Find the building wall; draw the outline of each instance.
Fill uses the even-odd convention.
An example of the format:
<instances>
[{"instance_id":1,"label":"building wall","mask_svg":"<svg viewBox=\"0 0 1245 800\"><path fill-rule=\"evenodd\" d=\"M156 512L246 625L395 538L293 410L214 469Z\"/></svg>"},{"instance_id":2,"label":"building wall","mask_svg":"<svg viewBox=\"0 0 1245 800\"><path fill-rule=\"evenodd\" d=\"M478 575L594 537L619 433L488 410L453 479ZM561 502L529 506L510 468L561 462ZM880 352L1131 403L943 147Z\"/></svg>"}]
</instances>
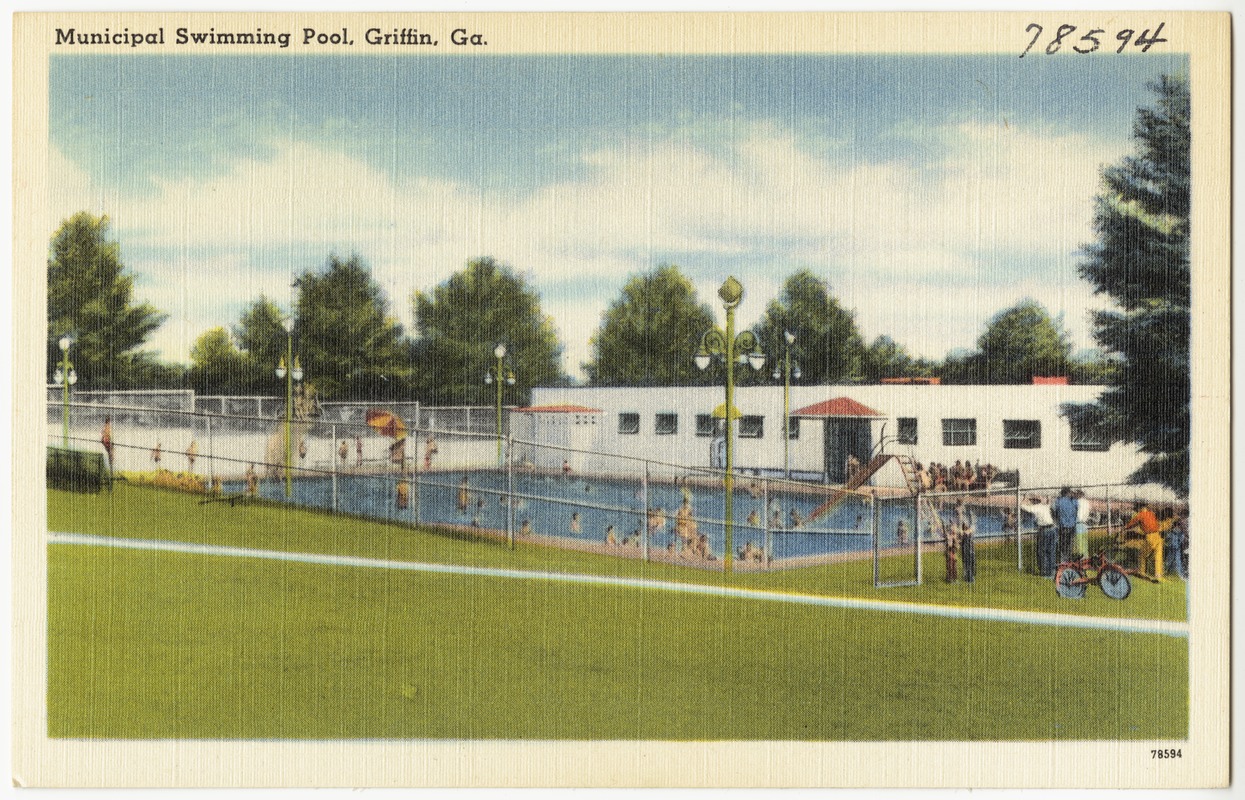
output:
<instances>
[{"instance_id":1,"label":"building wall","mask_svg":"<svg viewBox=\"0 0 1245 800\"><path fill-rule=\"evenodd\" d=\"M1072 449L1072 429L1059 411L1064 403L1087 403L1096 399L1103 387L1058 385L987 386L851 385L847 386L791 386L791 411L832 398L848 397L885 415L872 425L875 445L886 436L885 453L907 453L919 461L953 464L958 460L992 464L1004 471L1018 470L1023 486L1088 485L1123 482L1144 460L1132 445L1117 445L1104 453ZM712 437L696 435L696 414L708 414L724 400L722 387L598 388L535 388L532 404L572 403L602 409L592 449L691 466L709 466ZM763 418L761 438L736 438L735 463L738 469L777 473L783 467L783 388L766 386L737 388L735 405L742 415L757 415ZM825 464L822 421L804 418L800 423L799 438L790 442L790 468L797 473L821 473ZM1035 426L1040 432L1040 446L1031 449L1005 446L1005 421L1017 421L1016 427ZM974 444L944 444L943 419L975 420L976 438ZM892 441L900 417L917 419L917 445L908 446ZM677 414L677 432L657 433L657 414ZM635 433L619 433L620 415L639 414L639 430Z\"/></svg>"}]
</instances>

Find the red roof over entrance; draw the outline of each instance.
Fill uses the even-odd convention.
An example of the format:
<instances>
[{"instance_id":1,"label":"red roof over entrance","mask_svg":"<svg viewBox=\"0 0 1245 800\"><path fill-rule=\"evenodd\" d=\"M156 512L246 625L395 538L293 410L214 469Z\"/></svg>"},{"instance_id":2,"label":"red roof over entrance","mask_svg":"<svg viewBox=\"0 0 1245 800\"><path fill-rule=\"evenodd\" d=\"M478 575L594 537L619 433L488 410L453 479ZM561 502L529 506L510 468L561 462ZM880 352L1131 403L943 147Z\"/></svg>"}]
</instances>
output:
<instances>
[{"instance_id":1,"label":"red roof over entrance","mask_svg":"<svg viewBox=\"0 0 1245 800\"><path fill-rule=\"evenodd\" d=\"M576 405L563 404L559 405L549 405L517 408L512 410L517 412L528 413L564 413L597 414L602 413L602 409L597 409Z\"/></svg>"},{"instance_id":2,"label":"red roof over entrance","mask_svg":"<svg viewBox=\"0 0 1245 800\"><path fill-rule=\"evenodd\" d=\"M862 418L885 417L885 415L853 400L845 397L841 397L828 400L791 412L792 417L826 417L849 418Z\"/></svg>"}]
</instances>

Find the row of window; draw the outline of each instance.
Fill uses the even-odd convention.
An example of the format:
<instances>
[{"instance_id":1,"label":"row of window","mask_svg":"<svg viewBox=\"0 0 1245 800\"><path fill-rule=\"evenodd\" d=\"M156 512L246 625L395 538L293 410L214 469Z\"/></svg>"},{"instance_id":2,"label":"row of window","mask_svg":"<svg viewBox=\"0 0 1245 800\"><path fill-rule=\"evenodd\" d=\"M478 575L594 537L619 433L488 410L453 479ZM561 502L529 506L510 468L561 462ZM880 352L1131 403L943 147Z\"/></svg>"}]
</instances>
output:
<instances>
[{"instance_id":1,"label":"row of window","mask_svg":"<svg viewBox=\"0 0 1245 800\"><path fill-rule=\"evenodd\" d=\"M1041 449L1041 422L1037 420L1003 420L1003 449ZM945 418L941 420L943 446L975 446L977 442L977 420L973 418ZM1089 427L1072 421L1071 450L1107 452L1109 443ZM742 438L764 438L764 417L757 415L744 415L739 418L738 435ZM897 440L899 444L917 445L919 441L917 418L899 417L897 421ZM673 435L678 433L678 413L657 413L655 417L654 433L658 435ZM618 432L622 434L638 434L640 430L640 414L633 412L620 413ZM696 436L707 437L715 435L716 421L711 414L696 414ZM799 418L790 418L787 439L794 440L799 438Z\"/></svg>"},{"instance_id":2,"label":"row of window","mask_svg":"<svg viewBox=\"0 0 1245 800\"><path fill-rule=\"evenodd\" d=\"M1003 449L1041 449L1041 422L1037 420L1004 420L1003 421ZM944 446L975 446L977 442L977 420L973 418L945 418L941 420L942 430L942 442ZM1089 426L1071 420L1072 435L1070 448L1074 451L1089 451L1104 452L1109 449L1109 442ZM899 444L918 445L918 419L901 417L897 421L897 440Z\"/></svg>"},{"instance_id":3,"label":"row of window","mask_svg":"<svg viewBox=\"0 0 1245 800\"><path fill-rule=\"evenodd\" d=\"M764 438L764 417L759 415L742 415L738 420L738 435L742 438ZM678 413L656 413L655 418L654 433L658 435L672 435L678 433ZM640 430L640 414L633 412L624 412L619 414L619 425L618 430L620 434L638 434ZM716 435L716 420L711 414L697 414L695 418L696 426L695 435L701 437L710 437ZM789 419L788 438L793 440L799 438L799 419Z\"/></svg>"}]
</instances>

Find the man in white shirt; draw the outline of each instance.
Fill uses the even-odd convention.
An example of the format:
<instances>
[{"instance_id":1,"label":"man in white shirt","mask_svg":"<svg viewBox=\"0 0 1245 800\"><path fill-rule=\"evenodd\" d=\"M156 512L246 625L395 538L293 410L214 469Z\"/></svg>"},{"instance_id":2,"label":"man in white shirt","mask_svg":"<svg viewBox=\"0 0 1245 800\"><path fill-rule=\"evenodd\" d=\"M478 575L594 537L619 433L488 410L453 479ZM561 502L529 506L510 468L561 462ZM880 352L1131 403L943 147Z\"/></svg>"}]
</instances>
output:
<instances>
[{"instance_id":1,"label":"man in white shirt","mask_svg":"<svg viewBox=\"0 0 1245 800\"><path fill-rule=\"evenodd\" d=\"M1037 529L1035 546L1036 552L1037 572L1041 577L1053 578L1056 558L1057 540L1054 520L1050 507L1041 497L1033 496L1029 498L1029 504L1020 506L1021 510L1032 515Z\"/></svg>"}]
</instances>

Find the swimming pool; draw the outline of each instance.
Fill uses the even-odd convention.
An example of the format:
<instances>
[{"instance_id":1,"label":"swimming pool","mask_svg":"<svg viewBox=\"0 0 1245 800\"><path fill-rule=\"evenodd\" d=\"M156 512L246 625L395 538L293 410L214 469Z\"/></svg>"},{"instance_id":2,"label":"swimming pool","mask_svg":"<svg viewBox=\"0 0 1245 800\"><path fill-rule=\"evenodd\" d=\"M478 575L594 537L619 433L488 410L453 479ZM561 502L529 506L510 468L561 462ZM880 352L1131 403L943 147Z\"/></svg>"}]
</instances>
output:
<instances>
[{"instance_id":1,"label":"swimming pool","mask_svg":"<svg viewBox=\"0 0 1245 800\"><path fill-rule=\"evenodd\" d=\"M650 550L679 549L682 539L675 530L683 503L697 534L705 534L709 552L720 561L725 551L723 492L719 486L649 481L645 513L645 487L639 479L591 478L515 471L508 490L505 471L484 471L420 473L409 487L408 507L398 508L398 477L352 474L294 479L292 503L314 508L334 510L344 513L393 521L461 526L505 532L509 524L518 540L535 534L603 544L611 536L619 545L639 548L647 528ZM771 488L766 494L746 486L733 492L734 546L738 551L751 542L753 550L771 546L774 560L866 551L872 547L872 505L868 497L848 497L842 504L814 520L808 518L827 498L816 491ZM916 530L912 503L881 503L879 529L881 547L895 547L898 521L904 519L910 532ZM1002 514L987 509L977 514L977 536L981 538L1002 534ZM284 480L261 480L257 491L263 498L284 502ZM244 482L230 481L223 486L225 494L244 493ZM507 519L511 495L514 509L513 521ZM692 526L683 522L684 533Z\"/></svg>"}]
</instances>

